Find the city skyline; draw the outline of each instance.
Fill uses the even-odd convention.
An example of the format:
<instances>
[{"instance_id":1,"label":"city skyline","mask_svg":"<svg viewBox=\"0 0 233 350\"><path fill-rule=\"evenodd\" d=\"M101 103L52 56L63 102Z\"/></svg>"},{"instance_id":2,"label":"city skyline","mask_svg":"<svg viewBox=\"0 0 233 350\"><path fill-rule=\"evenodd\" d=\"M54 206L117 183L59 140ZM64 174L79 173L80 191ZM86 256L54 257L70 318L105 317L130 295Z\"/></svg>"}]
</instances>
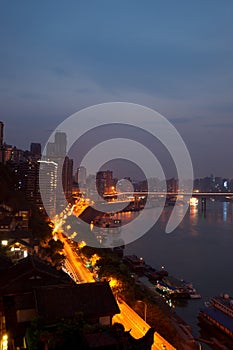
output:
<instances>
[{"instance_id":1,"label":"city skyline","mask_svg":"<svg viewBox=\"0 0 233 350\"><path fill-rule=\"evenodd\" d=\"M114 5L105 1L91 5L81 1L71 1L68 6L64 1L35 4L28 2L23 6L16 2L4 2L1 6L1 24L2 36L0 73L2 78L1 109L1 120L7 125L6 134L7 142L23 149L28 148L31 141L45 143L51 132L61 122L70 115L85 107L100 103L112 101L126 101L144 105L156 110L165 116L177 129L185 141L193 162L195 177L201 177L213 173L219 176L231 177L233 173L233 165L231 161L233 117L232 119L233 47L232 42L233 24L231 18L233 4L229 1L223 6L217 1L208 1L188 4L184 1L169 5L158 2L149 1L146 6L135 1L133 5L120 2Z\"/></svg>"},{"instance_id":2,"label":"city skyline","mask_svg":"<svg viewBox=\"0 0 233 350\"><path fill-rule=\"evenodd\" d=\"M66 134L63 132L57 132L54 138L54 142L48 142L45 149L45 153L42 157L41 143L30 142L30 151L18 149L13 145L8 145L4 140L4 123L0 121L0 136L1 141L0 154L1 163L5 164L9 161L18 166L22 167L23 163L30 167L34 168L35 174L40 170L36 163L47 163L47 159L48 161L57 165L63 163L64 180L67 184L64 184L66 195L69 197L71 193L72 182L77 184L81 183L81 185L85 187L88 179L92 181L94 176L98 181L98 174L107 172L111 172L111 181L114 181L109 186L115 185L118 180L126 179L135 184L143 183L153 181L159 181L162 185L165 179L154 176L146 178L142 170L134 163L124 159L115 159L112 161L107 162L95 173L87 173L87 169L83 165L73 166L73 159L68 157L66 154L67 142ZM206 174L204 177L194 178L194 190L220 192L224 191L228 192L233 190L233 177L228 178L224 176L217 176L213 174ZM173 176L171 177L165 177L169 189L169 180L172 184L174 180L176 183L175 187L179 186L177 177ZM176 192L176 190L171 190L171 192ZM78 180L80 176L81 182ZM126 168L127 170L125 175Z\"/></svg>"},{"instance_id":3,"label":"city skyline","mask_svg":"<svg viewBox=\"0 0 233 350\"><path fill-rule=\"evenodd\" d=\"M107 348L157 350L233 349L233 286L228 266L232 266L233 224L233 23L233 0L204 0L148 1L71 0L11 1L3 0L0 6L1 57L0 70L0 271L0 350L38 349L98 349Z\"/></svg>"},{"instance_id":4,"label":"city skyline","mask_svg":"<svg viewBox=\"0 0 233 350\"><path fill-rule=\"evenodd\" d=\"M120 178L131 177L133 174L132 181L143 181L144 177L142 170L138 166L132 162L120 158L118 159L113 159L112 161L108 162L101 167L98 171L105 170L112 170L117 176L115 177ZM31 141L28 147L24 149L18 148L15 144L7 142L4 137L5 131L5 126L3 121L0 121L1 127L1 142L12 149L20 150L18 151L23 152L28 152L35 153L31 151L33 147L39 147L42 152L43 150L41 143L37 141L38 142ZM209 172L208 174L204 174L201 176L195 176L195 179L200 179L210 177L216 178L229 179L229 180L233 179L233 175L227 176L218 172L217 174L213 174L213 172ZM77 169L81 166L80 162L82 158L82 153L76 157L75 156L75 152L71 147L71 160L75 162L73 167L74 171L73 175L75 176L75 169ZM166 176L166 179L173 178L177 178L176 173L172 168L172 172ZM47 153L48 147L53 146L48 143L44 149L45 154ZM95 175L95 172L87 174L91 176ZM69 151L67 154L70 156ZM155 178L152 175L151 178ZM75 158L73 160L72 156ZM121 164L121 166L118 165Z\"/></svg>"}]
</instances>

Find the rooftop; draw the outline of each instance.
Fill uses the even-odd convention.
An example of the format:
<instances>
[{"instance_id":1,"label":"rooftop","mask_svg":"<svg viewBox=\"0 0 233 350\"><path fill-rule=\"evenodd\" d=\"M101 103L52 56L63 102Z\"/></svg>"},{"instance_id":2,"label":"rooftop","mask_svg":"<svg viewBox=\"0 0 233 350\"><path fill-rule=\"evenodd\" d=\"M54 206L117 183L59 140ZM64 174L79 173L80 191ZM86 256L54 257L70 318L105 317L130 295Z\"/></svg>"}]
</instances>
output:
<instances>
[{"instance_id":1,"label":"rooftop","mask_svg":"<svg viewBox=\"0 0 233 350\"><path fill-rule=\"evenodd\" d=\"M87 316L112 316L120 312L117 304L110 287L107 282L94 282L90 283L79 284L70 286L64 285L41 287L35 289L35 296L37 304L37 314L48 322L52 322L64 318L70 318L74 316L76 312L82 312Z\"/></svg>"},{"instance_id":2,"label":"rooftop","mask_svg":"<svg viewBox=\"0 0 233 350\"><path fill-rule=\"evenodd\" d=\"M32 291L33 287L44 285L52 285L69 283L73 284L74 283L70 277L66 273L61 270L58 270L44 261L40 259L34 255L29 255L28 257L19 261L19 262L7 269L0 271L0 294L4 295L22 292Z\"/></svg>"}]
</instances>

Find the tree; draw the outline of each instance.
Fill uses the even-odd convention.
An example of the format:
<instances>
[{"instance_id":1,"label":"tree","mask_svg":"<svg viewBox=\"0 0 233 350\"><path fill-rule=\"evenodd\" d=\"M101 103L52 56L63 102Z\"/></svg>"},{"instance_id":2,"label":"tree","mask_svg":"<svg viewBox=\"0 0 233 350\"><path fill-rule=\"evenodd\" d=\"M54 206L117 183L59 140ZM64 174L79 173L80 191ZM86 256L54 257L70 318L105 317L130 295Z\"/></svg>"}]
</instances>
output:
<instances>
[{"instance_id":1,"label":"tree","mask_svg":"<svg viewBox=\"0 0 233 350\"><path fill-rule=\"evenodd\" d=\"M59 268L62 266L65 259L65 256L63 252L64 245L60 240L54 241L56 240L52 239L48 241L47 245L43 248L42 249L42 253L43 257L50 261L52 265Z\"/></svg>"},{"instance_id":2,"label":"tree","mask_svg":"<svg viewBox=\"0 0 233 350\"><path fill-rule=\"evenodd\" d=\"M46 217L42 216L42 214L38 212L37 208L32 208L32 214L30 218L29 225L35 238L39 239L42 243L46 243L50 240L52 239L52 229L49 224L49 223L46 219Z\"/></svg>"},{"instance_id":3,"label":"tree","mask_svg":"<svg viewBox=\"0 0 233 350\"><path fill-rule=\"evenodd\" d=\"M38 319L34 319L27 330L26 335L27 342L29 350L42 350L46 349L50 350L77 349L77 344L79 344L79 349L82 349L84 347L81 335L86 324L85 323L82 313L78 313L71 319L62 319L55 324L51 325L46 325L42 320Z\"/></svg>"}]
</instances>

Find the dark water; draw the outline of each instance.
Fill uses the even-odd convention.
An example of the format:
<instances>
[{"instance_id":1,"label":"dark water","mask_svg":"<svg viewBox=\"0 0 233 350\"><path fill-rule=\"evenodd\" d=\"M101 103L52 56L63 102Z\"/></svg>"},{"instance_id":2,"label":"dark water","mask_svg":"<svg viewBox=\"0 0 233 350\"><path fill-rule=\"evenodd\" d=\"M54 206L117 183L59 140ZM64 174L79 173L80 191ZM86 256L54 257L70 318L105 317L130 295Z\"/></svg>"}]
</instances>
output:
<instances>
[{"instance_id":1,"label":"dark water","mask_svg":"<svg viewBox=\"0 0 233 350\"><path fill-rule=\"evenodd\" d=\"M190 208L182 222L174 232L170 234L165 234L165 227L172 209L171 207L165 208L163 213L158 221L150 231L140 239L126 246L125 254L135 254L142 257L151 265L157 269L164 265L169 274L181 279L192 282L197 291L202 296L202 300L189 300L186 306L182 307L176 307L176 311L191 327L195 336L199 336L199 328L197 324L197 315L204 302L214 295L221 293L227 293L233 296L233 277L232 273L233 265L233 203L208 201L206 213L202 213L200 206ZM149 208L146 215L151 215ZM181 214L183 209L181 205L180 212Z\"/></svg>"}]
</instances>

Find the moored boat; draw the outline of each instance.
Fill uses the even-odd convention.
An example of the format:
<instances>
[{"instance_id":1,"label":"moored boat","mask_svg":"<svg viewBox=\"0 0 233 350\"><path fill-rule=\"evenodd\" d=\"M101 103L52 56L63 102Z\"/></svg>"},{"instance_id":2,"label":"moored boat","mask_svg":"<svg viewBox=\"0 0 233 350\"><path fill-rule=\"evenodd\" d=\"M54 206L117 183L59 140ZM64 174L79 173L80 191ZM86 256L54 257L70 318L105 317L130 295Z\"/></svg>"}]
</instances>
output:
<instances>
[{"instance_id":1,"label":"moored boat","mask_svg":"<svg viewBox=\"0 0 233 350\"><path fill-rule=\"evenodd\" d=\"M223 295L217 296L212 298L208 304L206 302L205 305L206 307L200 310L199 317L204 320L213 325L219 329L232 338L233 338L233 298L228 295L229 294L225 294Z\"/></svg>"}]
</instances>

